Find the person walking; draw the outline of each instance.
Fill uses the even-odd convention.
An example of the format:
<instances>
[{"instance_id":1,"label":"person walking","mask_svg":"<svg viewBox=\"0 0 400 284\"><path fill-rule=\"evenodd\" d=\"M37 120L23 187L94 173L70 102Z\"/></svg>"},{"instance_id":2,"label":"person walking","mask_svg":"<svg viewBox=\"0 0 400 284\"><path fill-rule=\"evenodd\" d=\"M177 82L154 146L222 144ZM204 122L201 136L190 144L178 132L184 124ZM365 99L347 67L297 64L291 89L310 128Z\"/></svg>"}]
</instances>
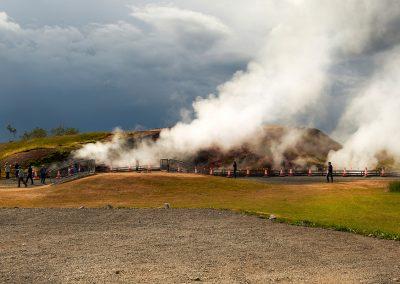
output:
<instances>
[{"instance_id":1,"label":"person walking","mask_svg":"<svg viewBox=\"0 0 400 284\"><path fill-rule=\"evenodd\" d=\"M5 167L5 171L6 179L10 179L10 175L11 169L10 164L7 162L6 161Z\"/></svg>"},{"instance_id":2,"label":"person walking","mask_svg":"<svg viewBox=\"0 0 400 284\"><path fill-rule=\"evenodd\" d=\"M33 170L32 165L29 165L28 169L28 173L26 179L26 183L28 183L28 180L31 180L31 185L34 185L33 176Z\"/></svg>"},{"instance_id":3,"label":"person walking","mask_svg":"<svg viewBox=\"0 0 400 284\"><path fill-rule=\"evenodd\" d=\"M47 173L47 169L44 166L43 164L40 170L40 174L41 184L46 184L45 182Z\"/></svg>"},{"instance_id":4,"label":"person walking","mask_svg":"<svg viewBox=\"0 0 400 284\"><path fill-rule=\"evenodd\" d=\"M329 182L329 176L331 179L332 184L333 182L333 167L331 162L328 162L328 168L326 177L327 179L328 184Z\"/></svg>"},{"instance_id":5,"label":"person walking","mask_svg":"<svg viewBox=\"0 0 400 284\"><path fill-rule=\"evenodd\" d=\"M18 181L19 174L18 176L20 166L19 165L18 163L15 163L14 170L15 168L14 174L15 172L15 177Z\"/></svg>"},{"instance_id":6,"label":"person walking","mask_svg":"<svg viewBox=\"0 0 400 284\"><path fill-rule=\"evenodd\" d=\"M236 160L234 160L233 165L233 170L234 178L238 177L237 176L237 164Z\"/></svg>"},{"instance_id":7,"label":"person walking","mask_svg":"<svg viewBox=\"0 0 400 284\"><path fill-rule=\"evenodd\" d=\"M19 167L18 172L18 187L22 186L21 185L21 181L25 186L26 188L27 186L27 184L24 179L25 178L25 174L23 168L21 167Z\"/></svg>"}]
</instances>

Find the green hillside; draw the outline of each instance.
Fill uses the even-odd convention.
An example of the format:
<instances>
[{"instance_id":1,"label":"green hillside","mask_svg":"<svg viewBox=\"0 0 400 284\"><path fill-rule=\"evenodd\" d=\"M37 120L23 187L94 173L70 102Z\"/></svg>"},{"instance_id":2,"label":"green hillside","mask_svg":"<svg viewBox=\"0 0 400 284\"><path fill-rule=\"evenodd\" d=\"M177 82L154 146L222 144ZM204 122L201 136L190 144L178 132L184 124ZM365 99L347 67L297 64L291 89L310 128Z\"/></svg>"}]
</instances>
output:
<instances>
[{"instance_id":1,"label":"green hillside","mask_svg":"<svg viewBox=\"0 0 400 284\"><path fill-rule=\"evenodd\" d=\"M104 132L95 132L91 133L87 133L61 136L54 136L42 138L38 138L27 140L16 141L14 142L0 143L0 160L4 162L6 161L11 162L22 160L31 160L37 157L40 163L43 158L47 158L47 162L51 162L52 157L56 160L60 158L68 156L71 151L80 148L81 145L98 141L103 140L110 136L112 133Z\"/></svg>"}]
</instances>

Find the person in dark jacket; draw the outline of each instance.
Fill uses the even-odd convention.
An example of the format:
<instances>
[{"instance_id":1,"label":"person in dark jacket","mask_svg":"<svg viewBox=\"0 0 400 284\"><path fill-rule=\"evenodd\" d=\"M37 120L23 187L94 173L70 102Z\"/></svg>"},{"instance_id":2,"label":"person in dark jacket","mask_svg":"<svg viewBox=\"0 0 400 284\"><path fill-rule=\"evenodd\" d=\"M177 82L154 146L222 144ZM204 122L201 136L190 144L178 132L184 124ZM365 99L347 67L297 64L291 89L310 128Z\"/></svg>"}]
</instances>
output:
<instances>
[{"instance_id":1,"label":"person in dark jacket","mask_svg":"<svg viewBox=\"0 0 400 284\"><path fill-rule=\"evenodd\" d=\"M40 170L40 174L41 184L45 184L46 177L47 173L47 169L44 166L43 164Z\"/></svg>"},{"instance_id":2,"label":"person in dark jacket","mask_svg":"<svg viewBox=\"0 0 400 284\"><path fill-rule=\"evenodd\" d=\"M326 177L327 179L328 184L329 182L329 176L331 179L332 184L333 182L333 167L331 163L332 162L328 162L328 169Z\"/></svg>"},{"instance_id":3,"label":"person in dark jacket","mask_svg":"<svg viewBox=\"0 0 400 284\"><path fill-rule=\"evenodd\" d=\"M31 185L34 185L33 178L33 170L32 165L29 165L28 170L27 176L26 178L26 182L27 184L29 180L31 181Z\"/></svg>"},{"instance_id":4,"label":"person in dark jacket","mask_svg":"<svg viewBox=\"0 0 400 284\"><path fill-rule=\"evenodd\" d=\"M18 181L19 176L18 173L19 173L19 169L20 167L18 163L16 163L15 166L15 177Z\"/></svg>"},{"instance_id":5,"label":"person in dark jacket","mask_svg":"<svg viewBox=\"0 0 400 284\"><path fill-rule=\"evenodd\" d=\"M236 160L234 160L233 165L233 170L234 178L238 177L237 176L237 164Z\"/></svg>"}]
</instances>

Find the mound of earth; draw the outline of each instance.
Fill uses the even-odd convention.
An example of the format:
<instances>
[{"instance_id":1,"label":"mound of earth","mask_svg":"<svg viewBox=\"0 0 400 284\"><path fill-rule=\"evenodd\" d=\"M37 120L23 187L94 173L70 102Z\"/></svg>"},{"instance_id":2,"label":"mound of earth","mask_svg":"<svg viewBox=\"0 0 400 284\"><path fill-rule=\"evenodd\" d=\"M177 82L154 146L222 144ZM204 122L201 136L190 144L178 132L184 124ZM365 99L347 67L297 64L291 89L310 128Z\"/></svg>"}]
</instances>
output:
<instances>
[{"instance_id":1,"label":"mound of earth","mask_svg":"<svg viewBox=\"0 0 400 284\"><path fill-rule=\"evenodd\" d=\"M274 125L270 125L264 127L259 136L240 146L227 152L222 151L218 146L200 151L191 161L197 165L206 164L213 166L230 166L235 158L241 167L275 167L279 166L286 167L298 167L321 166L325 164L328 153L332 150L337 151L343 146L318 129L310 128L292 128Z\"/></svg>"},{"instance_id":2,"label":"mound of earth","mask_svg":"<svg viewBox=\"0 0 400 284\"><path fill-rule=\"evenodd\" d=\"M247 143L228 151L224 151L218 147L204 148L191 157L186 157L185 161L202 166L230 166L235 158L241 167L265 167L278 166L291 167L318 166L324 164L329 151L341 149L341 145L318 129L304 128L292 128L273 125L264 127L256 137L251 137ZM3 165L6 162L13 164L18 163L24 166L31 164L37 165L63 161L70 157L72 151L76 150L89 143L110 141L113 137L111 133L90 133L61 137L52 137L0 144L0 161ZM143 140L149 140L156 141L159 137L162 129L152 129L152 130L128 132L123 135L128 147L133 147ZM168 158L180 158L178 157L164 157Z\"/></svg>"},{"instance_id":3,"label":"mound of earth","mask_svg":"<svg viewBox=\"0 0 400 284\"><path fill-rule=\"evenodd\" d=\"M37 165L55 163L67 160L71 157L71 153L86 144L90 143L110 141L112 138L112 133L106 132L99 132L97 133L87 133L71 135L41 138L4 143L0 143L0 165L3 166L6 162L13 165L13 164L17 163L25 167L30 164ZM155 130L138 131L127 133L127 137L128 143L135 143L143 139L157 139L161 130L159 129L153 129Z\"/></svg>"},{"instance_id":4,"label":"mound of earth","mask_svg":"<svg viewBox=\"0 0 400 284\"><path fill-rule=\"evenodd\" d=\"M59 150L55 148L40 148L38 149L34 149L16 153L9 156L3 159L1 163L8 163L12 165L16 163L23 164L21 165L36 164L42 163L45 164L50 163L54 161L60 161L64 160L68 158L71 152L67 151Z\"/></svg>"}]
</instances>

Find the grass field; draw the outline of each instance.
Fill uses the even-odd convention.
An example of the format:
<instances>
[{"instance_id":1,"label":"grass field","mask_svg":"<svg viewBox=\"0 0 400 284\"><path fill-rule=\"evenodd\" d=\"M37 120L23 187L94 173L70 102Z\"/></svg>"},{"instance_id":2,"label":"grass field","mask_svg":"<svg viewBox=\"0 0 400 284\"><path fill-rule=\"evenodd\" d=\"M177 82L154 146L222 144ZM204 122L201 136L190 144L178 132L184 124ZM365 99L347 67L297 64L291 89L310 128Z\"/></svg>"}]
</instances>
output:
<instances>
[{"instance_id":1,"label":"grass field","mask_svg":"<svg viewBox=\"0 0 400 284\"><path fill-rule=\"evenodd\" d=\"M319 183L305 184L267 184L253 181L194 175L155 173L148 174L122 173L120 174L101 174L73 182L60 185L41 188L21 189L0 189L0 207L102 207L109 204L118 207L142 208L147 207L161 207L167 202L176 208L207 208L228 209L266 216L273 214L277 216L279 221L302 225L323 227L392 239L400 239L400 194L395 192L389 192L387 188L388 180L362 180L336 183L332 184Z\"/></svg>"}]
</instances>

